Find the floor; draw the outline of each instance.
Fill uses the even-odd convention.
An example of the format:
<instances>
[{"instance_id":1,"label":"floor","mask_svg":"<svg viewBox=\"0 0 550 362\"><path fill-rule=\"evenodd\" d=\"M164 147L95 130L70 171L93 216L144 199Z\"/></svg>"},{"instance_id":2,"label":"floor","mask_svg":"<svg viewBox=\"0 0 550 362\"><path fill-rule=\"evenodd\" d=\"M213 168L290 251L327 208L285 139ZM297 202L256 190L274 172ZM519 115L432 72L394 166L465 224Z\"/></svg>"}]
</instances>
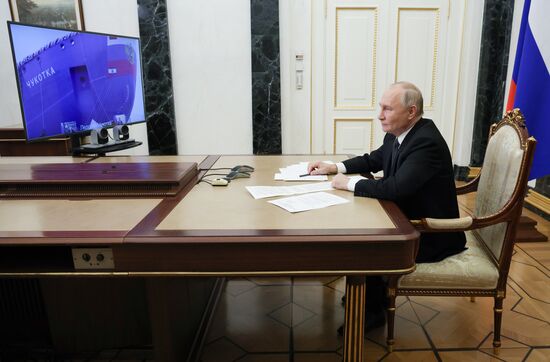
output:
<instances>
[{"instance_id":1,"label":"floor","mask_svg":"<svg viewBox=\"0 0 550 362\"><path fill-rule=\"evenodd\" d=\"M385 347L385 326L371 332L365 338L365 361L550 361L550 243L517 243L511 266L503 314L502 346L498 355L494 354L492 346L493 298L478 298L472 303L469 298L455 297L401 297L397 298L395 345L394 352L388 353ZM215 315L201 358L203 362L242 361L276 362L281 361L341 361L343 337L337 337L336 330L343 320L344 312L341 302L345 287L345 279L337 277L319 278L242 278L229 280ZM538 230L550 237L550 223L525 209L524 214L538 221ZM473 207L473 197L460 197L460 208L466 212Z\"/></svg>"}]
</instances>

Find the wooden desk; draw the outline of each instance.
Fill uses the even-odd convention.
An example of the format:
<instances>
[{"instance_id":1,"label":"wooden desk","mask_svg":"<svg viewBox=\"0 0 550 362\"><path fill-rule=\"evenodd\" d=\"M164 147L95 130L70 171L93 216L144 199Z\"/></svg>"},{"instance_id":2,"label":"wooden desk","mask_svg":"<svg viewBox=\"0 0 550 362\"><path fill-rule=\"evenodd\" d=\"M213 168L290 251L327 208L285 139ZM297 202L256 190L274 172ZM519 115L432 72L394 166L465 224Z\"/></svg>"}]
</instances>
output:
<instances>
[{"instance_id":1,"label":"wooden desk","mask_svg":"<svg viewBox=\"0 0 550 362\"><path fill-rule=\"evenodd\" d=\"M70 247L83 243L90 246L107 245L113 250L115 269L107 271L71 271L71 265L27 265L23 271L15 265L13 270L1 270L4 276L41 275L73 276L94 275L150 277L175 276L348 275L346 290L349 302L347 307L344 349L344 360L362 361L363 331L365 295L365 274L400 275L414 271L419 235L400 211L393 203L364 198L355 198L351 193L343 191L331 191L351 201L346 204L295 214L291 214L263 200L254 200L245 189L246 185L281 185L281 181L273 181L273 174L281 167L300 161L318 159L311 156L225 156L218 159L210 156L200 163L215 168L232 167L238 164L246 164L256 168L250 178L235 179L226 187L213 187L205 183L195 184L191 182L175 197L160 199L140 199L104 200L105 205L92 206L98 200L50 200L62 209L70 204L87 211L86 215L73 214L70 228L48 218L57 219L62 216L46 215L54 206L20 200L0 200L0 245L43 244L63 245ZM28 214L24 207L32 208L40 223L32 223L25 231L23 224L15 229L16 220ZM113 214L126 215L125 220L113 221ZM115 158L100 158L97 162L116 162ZM343 157L320 156L324 159L339 160ZM89 219L94 219L96 227L90 228ZM110 209L109 216L100 211Z\"/></svg>"}]
</instances>

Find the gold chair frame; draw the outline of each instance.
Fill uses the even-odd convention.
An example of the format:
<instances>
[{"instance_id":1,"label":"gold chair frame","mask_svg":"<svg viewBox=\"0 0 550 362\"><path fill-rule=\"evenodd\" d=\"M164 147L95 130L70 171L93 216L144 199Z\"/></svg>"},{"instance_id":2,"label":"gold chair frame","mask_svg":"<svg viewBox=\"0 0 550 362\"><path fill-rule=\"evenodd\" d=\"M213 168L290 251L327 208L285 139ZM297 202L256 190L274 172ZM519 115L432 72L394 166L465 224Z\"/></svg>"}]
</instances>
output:
<instances>
[{"instance_id":1,"label":"gold chair frame","mask_svg":"<svg viewBox=\"0 0 550 362\"><path fill-rule=\"evenodd\" d=\"M506 113L503 119L498 123L491 126L489 134L490 139L503 126L512 126L519 138L523 154L516 184L510 198L497 212L487 216L479 217L470 216L457 219L431 219L411 220L412 224L421 232L441 232L474 230L504 222L507 224L499 258L495 257L483 239L474 231L475 236L498 270L498 281L496 287L491 289L460 289L439 287L435 288L398 288L399 277L391 277L388 282L388 288L389 306L387 310L387 346L389 351L393 351L394 339L395 302L397 296L458 296L469 297L473 300L477 296L494 298L494 332L493 347L497 353L502 342L500 341L503 305L503 301L506 295L506 287L516 234L516 230L522 211L529 173L533 158L536 141L533 137L529 137L525 124L525 120L519 109L515 109ZM484 168L474 180L457 188L457 194L461 195L476 191Z\"/></svg>"}]
</instances>

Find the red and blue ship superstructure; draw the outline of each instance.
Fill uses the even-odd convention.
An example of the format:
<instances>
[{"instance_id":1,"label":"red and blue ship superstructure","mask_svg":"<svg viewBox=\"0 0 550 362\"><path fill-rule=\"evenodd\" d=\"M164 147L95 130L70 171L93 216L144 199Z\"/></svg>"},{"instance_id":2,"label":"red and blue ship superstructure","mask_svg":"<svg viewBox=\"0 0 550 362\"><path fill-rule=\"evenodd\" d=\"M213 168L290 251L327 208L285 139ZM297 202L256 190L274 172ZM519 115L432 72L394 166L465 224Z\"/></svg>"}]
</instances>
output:
<instances>
[{"instance_id":1,"label":"red and blue ship superstructure","mask_svg":"<svg viewBox=\"0 0 550 362\"><path fill-rule=\"evenodd\" d=\"M136 95L137 65L139 53L136 48L138 44L137 38L134 45L126 39L121 39L115 36L90 33L67 32L67 34L48 43L19 62L16 66L19 78L21 101L23 109L28 140L85 131L104 126L128 123Z\"/></svg>"}]
</instances>

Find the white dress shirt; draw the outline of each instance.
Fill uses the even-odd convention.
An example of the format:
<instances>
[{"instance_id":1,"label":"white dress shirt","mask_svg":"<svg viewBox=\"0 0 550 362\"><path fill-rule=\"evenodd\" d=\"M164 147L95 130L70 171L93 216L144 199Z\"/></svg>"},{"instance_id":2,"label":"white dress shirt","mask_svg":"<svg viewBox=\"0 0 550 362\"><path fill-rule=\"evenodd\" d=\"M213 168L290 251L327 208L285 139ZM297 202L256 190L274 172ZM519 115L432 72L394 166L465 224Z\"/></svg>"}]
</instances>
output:
<instances>
[{"instance_id":1,"label":"white dress shirt","mask_svg":"<svg viewBox=\"0 0 550 362\"><path fill-rule=\"evenodd\" d=\"M348 190L354 192L355 188L356 184L362 179L353 178L348 181L347 188ZM405 138L412 128L413 128L414 124L412 126L396 138L399 144L399 148L403 142ZM338 173L342 173L345 174L347 171L345 165L341 162L336 163Z\"/></svg>"}]
</instances>

